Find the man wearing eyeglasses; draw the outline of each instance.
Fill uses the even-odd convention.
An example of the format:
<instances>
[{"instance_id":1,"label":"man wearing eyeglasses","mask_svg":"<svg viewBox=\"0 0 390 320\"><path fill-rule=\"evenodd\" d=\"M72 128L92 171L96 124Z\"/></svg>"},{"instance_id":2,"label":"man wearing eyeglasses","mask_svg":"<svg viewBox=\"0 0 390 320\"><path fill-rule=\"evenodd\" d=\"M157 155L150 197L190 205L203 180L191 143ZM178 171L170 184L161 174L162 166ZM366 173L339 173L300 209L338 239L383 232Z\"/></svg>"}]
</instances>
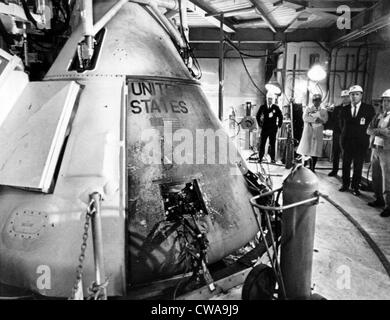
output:
<instances>
[{"instance_id":1,"label":"man wearing eyeglasses","mask_svg":"<svg viewBox=\"0 0 390 320\"><path fill-rule=\"evenodd\" d=\"M350 105L344 107L340 115L341 141L341 145L343 150L342 187L338 190L342 192L348 191L351 186L352 192L355 196L359 196L361 194L359 190L361 179L364 160L368 150L369 144L369 137L367 134L367 128L375 114L373 107L362 102L363 90L360 86L357 85L350 87L349 94L351 101ZM352 163L353 165L353 176L351 181L350 173Z\"/></svg>"}]
</instances>

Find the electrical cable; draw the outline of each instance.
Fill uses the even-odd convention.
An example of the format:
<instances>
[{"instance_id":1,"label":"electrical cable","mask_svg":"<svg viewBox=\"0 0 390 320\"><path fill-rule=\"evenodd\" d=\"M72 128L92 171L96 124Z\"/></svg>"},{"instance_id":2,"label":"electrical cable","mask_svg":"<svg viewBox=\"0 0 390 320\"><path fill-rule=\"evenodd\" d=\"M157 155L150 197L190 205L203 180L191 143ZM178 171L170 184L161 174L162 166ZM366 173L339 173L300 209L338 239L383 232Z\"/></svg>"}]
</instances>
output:
<instances>
[{"instance_id":1,"label":"electrical cable","mask_svg":"<svg viewBox=\"0 0 390 320\"><path fill-rule=\"evenodd\" d=\"M244 59L240 52L238 50L237 52L239 53L242 63L247 74L253 86L265 97L266 97L266 95L256 84L248 69Z\"/></svg>"},{"instance_id":2,"label":"electrical cable","mask_svg":"<svg viewBox=\"0 0 390 320\"><path fill-rule=\"evenodd\" d=\"M202 76L202 71L199 63L194 53L186 36L185 36L183 23L182 8L182 0L179 0L179 13L180 27L180 31L181 35L184 40L186 47L187 52L192 60L193 64L197 70L198 70L199 74L195 74L190 68L190 70L193 76L198 80L200 80Z\"/></svg>"},{"instance_id":3,"label":"electrical cable","mask_svg":"<svg viewBox=\"0 0 390 320\"><path fill-rule=\"evenodd\" d=\"M265 97L267 96L265 92L258 87L253 79L253 78L249 71L244 59L243 55L249 56L253 58L263 58L267 57L282 54L280 53L275 53L259 56L244 54L237 46L232 43L229 39L225 38L225 40L232 48L236 50L240 57L245 70L253 86ZM284 91L283 94L285 95Z\"/></svg>"},{"instance_id":4,"label":"electrical cable","mask_svg":"<svg viewBox=\"0 0 390 320\"><path fill-rule=\"evenodd\" d=\"M242 55L247 57L258 58L266 58L268 57L283 54L281 53L274 53L262 55L254 55L245 53L236 46L229 38L225 37L224 40L232 47L238 52ZM273 51L277 50L277 48L276 47Z\"/></svg>"},{"instance_id":5,"label":"electrical cable","mask_svg":"<svg viewBox=\"0 0 390 320\"><path fill-rule=\"evenodd\" d=\"M21 0L21 3L24 11L27 18L35 27L36 28L38 29L37 21L35 20L31 14L27 4L25 0Z\"/></svg>"}]
</instances>

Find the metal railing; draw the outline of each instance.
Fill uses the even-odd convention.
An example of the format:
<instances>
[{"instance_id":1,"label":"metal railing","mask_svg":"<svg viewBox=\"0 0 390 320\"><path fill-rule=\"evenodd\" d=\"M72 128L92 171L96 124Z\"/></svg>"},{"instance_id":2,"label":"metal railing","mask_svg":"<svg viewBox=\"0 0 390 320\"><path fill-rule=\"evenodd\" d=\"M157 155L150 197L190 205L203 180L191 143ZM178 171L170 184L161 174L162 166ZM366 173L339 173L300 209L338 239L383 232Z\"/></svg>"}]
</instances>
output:
<instances>
[{"instance_id":1,"label":"metal railing","mask_svg":"<svg viewBox=\"0 0 390 320\"><path fill-rule=\"evenodd\" d=\"M266 192L253 197L250 200L251 205L265 248L277 281L278 287L281 291L283 299L286 299L286 292L282 274L280 264L278 260L278 252L275 240L272 229L271 222L269 216L269 212L278 212L290 209L304 205L318 203L320 195L317 192L315 197L297 202L287 205L278 207L274 206L269 206L259 205L256 201L262 198L273 196L277 192L279 193L278 198L283 189L282 187L277 189ZM274 257L272 257L264 231L261 225L260 218L258 212L256 212L256 209L265 211L265 214L267 226L270 235L272 248L274 253Z\"/></svg>"}]
</instances>

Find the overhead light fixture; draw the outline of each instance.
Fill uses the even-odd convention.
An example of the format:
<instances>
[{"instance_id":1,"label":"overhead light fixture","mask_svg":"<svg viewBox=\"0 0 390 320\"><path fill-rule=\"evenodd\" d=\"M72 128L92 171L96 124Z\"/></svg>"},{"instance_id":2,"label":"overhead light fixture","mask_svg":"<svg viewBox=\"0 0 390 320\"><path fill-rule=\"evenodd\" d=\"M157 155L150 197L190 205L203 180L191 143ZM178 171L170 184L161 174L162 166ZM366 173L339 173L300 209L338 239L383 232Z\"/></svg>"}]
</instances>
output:
<instances>
[{"instance_id":1,"label":"overhead light fixture","mask_svg":"<svg viewBox=\"0 0 390 320\"><path fill-rule=\"evenodd\" d=\"M265 85L265 87L267 91L267 93L278 95L282 94L281 93L281 88L278 82L276 81L271 81Z\"/></svg>"},{"instance_id":2,"label":"overhead light fixture","mask_svg":"<svg viewBox=\"0 0 390 320\"><path fill-rule=\"evenodd\" d=\"M273 74L270 80L265 86L266 89L268 93L274 94L276 95L280 95L282 91L279 83L276 78L276 73L273 73Z\"/></svg>"},{"instance_id":3,"label":"overhead light fixture","mask_svg":"<svg viewBox=\"0 0 390 320\"><path fill-rule=\"evenodd\" d=\"M271 82L267 84L266 83L265 87L268 93L274 94L276 95L280 95L281 93L281 89L279 84L274 82Z\"/></svg>"},{"instance_id":4,"label":"overhead light fixture","mask_svg":"<svg viewBox=\"0 0 390 320\"><path fill-rule=\"evenodd\" d=\"M308 76L311 81L318 82L323 80L327 77L327 73L323 67L319 64L316 64L312 66L312 67L308 72Z\"/></svg>"}]
</instances>

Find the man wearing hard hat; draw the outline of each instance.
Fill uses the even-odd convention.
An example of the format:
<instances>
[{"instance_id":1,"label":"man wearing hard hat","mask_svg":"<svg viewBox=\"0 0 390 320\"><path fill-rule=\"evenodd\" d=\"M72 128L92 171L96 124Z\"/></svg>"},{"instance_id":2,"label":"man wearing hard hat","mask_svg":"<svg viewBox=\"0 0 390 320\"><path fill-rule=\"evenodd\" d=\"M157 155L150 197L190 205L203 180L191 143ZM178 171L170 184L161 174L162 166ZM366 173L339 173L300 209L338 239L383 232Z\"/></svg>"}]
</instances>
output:
<instances>
[{"instance_id":1,"label":"man wearing hard hat","mask_svg":"<svg viewBox=\"0 0 390 320\"><path fill-rule=\"evenodd\" d=\"M349 90L342 90L341 95L342 100L341 104L333 108L328 108L328 112L329 118L327 125L327 129L333 130L333 137L332 135L333 140L332 147L332 158L333 162L332 171L327 175L332 176L336 176L338 172L339 168L339 163L341 152L340 139L341 129L339 124L340 114L343 108L344 107L350 104Z\"/></svg>"},{"instance_id":2,"label":"man wearing hard hat","mask_svg":"<svg viewBox=\"0 0 390 320\"><path fill-rule=\"evenodd\" d=\"M372 179L376 200L367 204L373 207L385 207L384 211L381 214L382 217L390 217L390 89L384 92L382 96L382 102L383 112L379 113L371 122L366 132L371 136L372 158L371 156L372 166Z\"/></svg>"},{"instance_id":3,"label":"man wearing hard hat","mask_svg":"<svg viewBox=\"0 0 390 320\"><path fill-rule=\"evenodd\" d=\"M274 98L274 94L269 92L267 95L267 103L259 107L256 117L259 127L261 127L261 132L259 152L259 161L261 162L263 157L265 153L265 148L267 140L269 139L270 155L272 163L275 163L275 149L276 137L278 129L282 126L283 120L283 116L279 106L273 103Z\"/></svg>"},{"instance_id":4,"label":"man wearing hard hat","mask_svg":"<svg viewBox=\"0 0 390 320\"><path fill-rule=\"evenodd\" d=\"M322 157L323 145L323 133L324 125L328 120L328 114L326 109L321 106L322 100L322 94L314 94L312 99L313 105L305 108L303 115L304 127L302 137L300 141L299 145L297 149L297 153L303 156L311 156L311 162L310 169L315 173L315 168L318 157Z\"/></svg>"},{"instance_id":5,"label":"man wearing hard hat","mask_svg":"<svg viewBox=\"0 0 390 320\"><path fill-rule=\"evenodd\" d=\"M342 178L343 184L339 191L343 192L348 190L351 186L354 195L359 197L360 193L359 188L361 180L363 165L364 161L369 145L369 137L367 134L367 128L374 116L375 112L372 106L364 103L362 103L363 90L360 86L357 85L350 87L349 94L351 101L349 105L345 106L340 114L341 142L341 146L343 150L343 169ZM353 176L351 181L350 173L352 162L353 164Z\"/></svg>"}]
</instances>

